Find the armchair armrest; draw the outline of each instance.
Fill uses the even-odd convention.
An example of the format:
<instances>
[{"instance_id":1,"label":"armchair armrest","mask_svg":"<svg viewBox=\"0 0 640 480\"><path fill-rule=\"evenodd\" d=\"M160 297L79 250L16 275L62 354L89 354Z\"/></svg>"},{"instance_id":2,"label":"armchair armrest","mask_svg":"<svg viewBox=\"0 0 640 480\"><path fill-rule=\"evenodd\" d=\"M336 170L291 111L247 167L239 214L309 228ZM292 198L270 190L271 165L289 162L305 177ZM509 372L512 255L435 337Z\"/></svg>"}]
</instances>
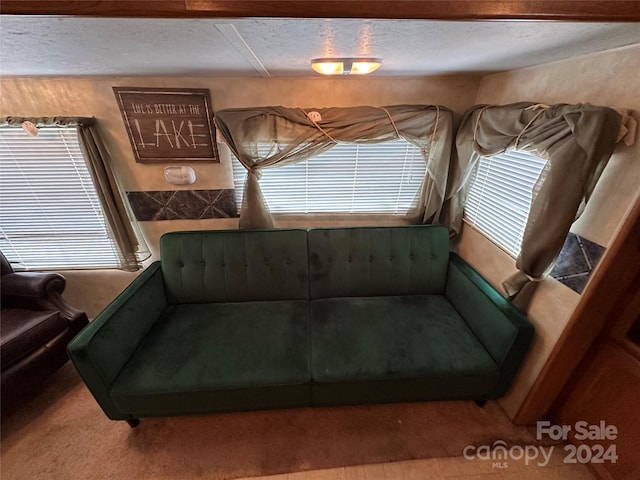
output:
<instances>
[{"instance_id":1,"label":"armchair armrest","mask_svg":"<svg viewBox=\"0 0 640 480\"><path fill-rule=\"evenodd\" d=\"M500 369L500 379L494 391L495 399L505 394L517 372L527 352L534 333L534 327L524 314L506 299L488 282L466 262L455 253L451 253L445 295L454 307L467 323L476 336L481 341Z\"/></svg>"},{"instance_id":2,"label":"armchair armrest","mask_svg":"<svg viewBox=\"0 0 640 480\"><path fill-rule=\"evenodd\" d=\"M66 280L62 275L55 273L25 272L15 272L1 276L1 290L3 301L5 297L13 298L17 297L22 298L32 298L45 297L55 293L60 294L64 291L66 284Z\"/></svg>"},{"instance_id":3,"label":"armchair armrest","mask_svg":"<svg viewBox=\"0 0 640 480\"><path fill-rule=\"evenodd\" d=\"M111 386L144 337L167 306L163 277L159 262L154 262L131 283L119 296L69 343L68 352L71 360L91 392L109 418L116 420L131 418L125 412L121 412L112 401L110 393Z\"/></svg>"},{"instance_id":4,"label":"armchair armrest","mask_svg":"<svg viewBox=\"0 0 640 480\"><path fill-rule=\"evenodd\" d=\"M86 325L87 321L85 313L69 304L61 295L65 291L66 282L65 278L57 273L29 272L13 272L2 276L0 282L0 288L3 306L33 310L57 310L69 323L76 334Z\"/></svg>"}]
</instances>

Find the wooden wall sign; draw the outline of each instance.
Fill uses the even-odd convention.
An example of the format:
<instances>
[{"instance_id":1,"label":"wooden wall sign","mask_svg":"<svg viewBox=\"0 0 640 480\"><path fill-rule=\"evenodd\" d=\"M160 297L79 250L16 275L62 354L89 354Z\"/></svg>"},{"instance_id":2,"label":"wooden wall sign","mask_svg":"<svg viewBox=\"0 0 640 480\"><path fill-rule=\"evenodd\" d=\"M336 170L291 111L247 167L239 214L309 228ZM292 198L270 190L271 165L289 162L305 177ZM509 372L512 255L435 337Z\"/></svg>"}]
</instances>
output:
<instances>
[{"instance_id":1,"label":"wooden wall sign","mask_svg":"<svg viewBox=\"0 0 640 480\"><path fill-rule=\"evenodd\" d=\"M202 161L219 162L209 91L208 89L137 88L131 87L113 87L135 156L136 161L141 163L185 161Z\"/></svg>"}]
</instances>

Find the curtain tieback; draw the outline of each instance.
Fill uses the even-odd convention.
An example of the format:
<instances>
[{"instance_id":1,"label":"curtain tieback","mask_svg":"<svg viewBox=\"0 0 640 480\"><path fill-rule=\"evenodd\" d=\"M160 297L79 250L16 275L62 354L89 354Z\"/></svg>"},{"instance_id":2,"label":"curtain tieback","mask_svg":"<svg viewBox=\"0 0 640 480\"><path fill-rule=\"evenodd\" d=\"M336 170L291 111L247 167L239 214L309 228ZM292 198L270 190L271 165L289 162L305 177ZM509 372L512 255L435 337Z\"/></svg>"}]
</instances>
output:
<instances>
[{"instance_id":1,"label":"curtain tieback","mask_svg":"<svg viewBox=\"0 0 640 480\"><path fill-rule=\"evenodd\" d=\"M506 279L506 280L502 282L502 286L507 294L508 299L514 299L522 290L526 285L532 282L537 283L541 282L546 279L543 277L533 277L519 270Z\"/></svg>"},{"instance_id":2,"label":"curtain tieback","mask_svg":"<svg viewBox=\"0 0 640 480\"><path fill-rule=\"evenodd\" d=\"M617 137L616 142L623 142L626 146L631 146L635 143L635 139L636 135L638 122L631 114L630 110L626 110L614 108L621 116L621 120L620 129Z\"/></svg>"},{"instance_id":3,"label":"curtain tieback","mask_svg":"<svg viewBox=\"0 0 640 480\"><path fill-rule=\"evenodd\" d=\"M403 138L400 134L398 129L390 113L386 108L382 107L380 107L387 115L390 121L390 122L394 129L396 134L397 138Z\"/></svg>"},{"instance_id":4,"label":"curtain tieback","mask_svg":"<svg viewBox=\"0 0 640 480\"><path fill-rule=\"evenodd\" d=\"M436 112L436 116L434 124L434 126L429 147L429 148L431 152L431 148L434 143L438 127L440 114L440 107L437 105L435 105Z\"/></svg>"},{"instance_id":5,"label":"curtain tieback","mask_svg":"<svg viewBox=\"0 0 640 480\"><path fill-rule=\"evenodd\" d=\"M322 133L331 141L336 144L340 143L336 140L318 124L304 109L300 109L305 115L321 133Z\"/></svg>"},{"instance_id":6,"label":"curtain tieback","mask_svg":"<svg viewBox=\"0 0 640 480\"><path fill-rule=\"evenodd\" d=\"M482 108L477 115L474 127L474 133L473 137L474 141L474 144L477 144L477 133L479 125L479 122L482 115L487 109L491 108L491 105L487 105Z\"/></svg>"},{"instance_id":7,"label":"curtain tieback","mask_svg":"<svg viewBox=\"0 0 640 480\"><path fill-rule=\"evenodd\" d=\"M252 167L248 169L248 173L255 176L257 180L260 180L262 176L262 173L260 169L255 166Z\"/></svg>"},{"instance_id":8,"label":"curtain tieback","mask_svg":"<svg viewBox=\"0 0 640 480\"><path fill-rule=\"evenodd\" d=\"M525 108L525 110L532 110L534 111L540 109L546 109L550 108L550 106L546 104L538 103Z\"/></svg>"},{"instance_id":9,"label":"curtain tieback","mask_svg":"<svg viewBox=\"0 0 640 480\"><path fill-rule=\"evenodd\" d=\"M524 110L530 110L534 111L540 109L530 120L527 124L522 130L516 138L514 143L513 150L517 150L520 141L522 136L538 117L544 113L550 106L543 104L536 104L528 107Z\"/></svg>"}]
</instances>

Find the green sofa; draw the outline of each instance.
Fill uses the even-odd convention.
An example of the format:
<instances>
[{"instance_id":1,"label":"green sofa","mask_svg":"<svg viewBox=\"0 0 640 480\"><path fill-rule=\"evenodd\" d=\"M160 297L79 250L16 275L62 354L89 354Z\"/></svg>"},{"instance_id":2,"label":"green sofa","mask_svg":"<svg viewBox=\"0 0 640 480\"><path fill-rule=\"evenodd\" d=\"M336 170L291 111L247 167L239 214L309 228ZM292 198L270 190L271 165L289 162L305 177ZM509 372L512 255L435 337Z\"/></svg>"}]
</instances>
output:
<instances>
[{"instance_id":1,"label":"green sofa","mask_svg":"<svg viewBox=\"0 0 640 480\"><path fill-rule=\"evenodd\" d=\"M527 350L533 334L533 325L462 259L449 251L448 230L438 226L406 226L398 227L376 227L172 232L161 238L161 261L152 264L68 345L69 355L81 376L109 419L126 420L133 426L143 417L291 407L430 400L483 400L499 398L506 392Z\"/></svg>"}]
</instances>

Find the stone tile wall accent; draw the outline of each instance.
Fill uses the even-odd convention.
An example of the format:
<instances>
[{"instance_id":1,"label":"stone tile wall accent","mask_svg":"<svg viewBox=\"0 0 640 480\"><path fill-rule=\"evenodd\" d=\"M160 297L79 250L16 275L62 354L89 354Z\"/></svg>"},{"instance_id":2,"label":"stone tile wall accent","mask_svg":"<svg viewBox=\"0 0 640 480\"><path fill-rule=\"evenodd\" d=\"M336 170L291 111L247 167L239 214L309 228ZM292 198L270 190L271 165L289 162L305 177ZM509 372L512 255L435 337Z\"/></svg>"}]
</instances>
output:
<instances>
[{"instance_id":1,"label":"stone tile wall accent","mask_svg":"<svg viewBox=\"0 0 640 480\"><path fill-rule=\"evenodd\" d=\"M127 196L137 221L183 220L198 219L226 218L237 217L237 208L233 189L224 189L220 190L189 190L167 191L139 191L127 192Z\"/></svg>"},{"instance_id":2,"label":"stone tile wall accent","mask_svg":"<svg viewBox=\"0 0 640 480\"><path fill-rule=\"evenodd\" d=\"M574 234L570 232L551 272L551 276L555 278L570 288L578 293L582 293L592 273L605 250L605 248L587 239Z\"/></svg>"}]
</instances>

